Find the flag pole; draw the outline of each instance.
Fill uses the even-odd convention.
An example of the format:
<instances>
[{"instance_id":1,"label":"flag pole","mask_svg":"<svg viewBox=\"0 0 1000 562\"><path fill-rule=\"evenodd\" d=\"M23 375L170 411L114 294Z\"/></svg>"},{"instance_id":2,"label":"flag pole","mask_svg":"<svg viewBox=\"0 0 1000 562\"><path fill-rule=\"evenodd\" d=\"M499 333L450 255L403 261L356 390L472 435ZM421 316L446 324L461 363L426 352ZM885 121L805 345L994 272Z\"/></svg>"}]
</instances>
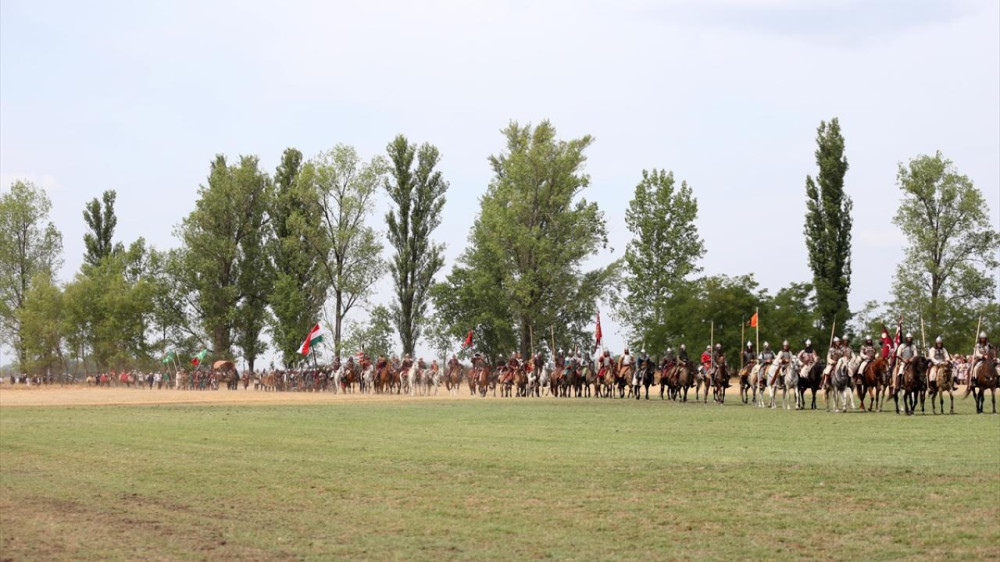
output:
<instances>
[{"instance_id":1,"label":"flag pole","mask_svg":"<svg viewBox=\"0 0 1000 562\"><path fill-rule=\"evenodd\" d=\"M550 352L553 358L554 358L556 354L556 350L554 340L554 327L550 325L550 332L551 342L552 346Z\"/></svg>"},{"instance_id":2,"label":"flag pole","mask_svg":"<svg viewBox=\"0 0 1000 562\"><path fill-rule=\"evenodd\" d=\"M740 342L741 348L744 344L742 343L745 338L745 326L746 324L745 317L741 316L741 335ZM744 354L741 349L740 358L740 371L742 372L744 365Z\"/></svg>"},{"instance_id":3,"label":"flag pole","mask_svg":"<svg viewBox=\"0 0 1000 562\"><path fill-rule=\"evenodd\" d=\"M710 336L710 351L711 365L714 369L714 359L715 355L714 348L715 350L714 341L714 320L711 321Z\"/></svg>"},{"instance_id":4,"label":"flag pole","mask_svg":"<svg viewBox=\"0 0 1000 562\"><path fill-rule=\"evenodd\" d=\"M924 321L921 314L920 320L921 322L921 347L922 347L920 356L924 356L927 348L926 345L925 330Z\"/></svg>"}]
</instances>

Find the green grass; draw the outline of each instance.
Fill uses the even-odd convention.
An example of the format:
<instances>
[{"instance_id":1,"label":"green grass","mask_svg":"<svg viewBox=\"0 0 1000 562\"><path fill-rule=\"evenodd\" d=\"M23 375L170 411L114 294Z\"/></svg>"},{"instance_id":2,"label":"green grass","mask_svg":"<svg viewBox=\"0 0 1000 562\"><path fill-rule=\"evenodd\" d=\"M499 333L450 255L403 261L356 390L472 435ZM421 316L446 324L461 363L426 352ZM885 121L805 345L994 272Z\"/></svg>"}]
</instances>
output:
<instances>
[{"instance_id":1,"label":"green grass","mask_svg":"<svg viewBox=\"0 0 1000 562\"><path fill-rule=\"evenodd\" d=\"M0 559L354 559L432 560L617 559L1000 559L1000 417L970 415L972 401L957 402L961 415L950 416L768 411L752 407L595 400L428 401L290 406L182 406L4 409L0 416Z\"/></svg>"}]
</instances>

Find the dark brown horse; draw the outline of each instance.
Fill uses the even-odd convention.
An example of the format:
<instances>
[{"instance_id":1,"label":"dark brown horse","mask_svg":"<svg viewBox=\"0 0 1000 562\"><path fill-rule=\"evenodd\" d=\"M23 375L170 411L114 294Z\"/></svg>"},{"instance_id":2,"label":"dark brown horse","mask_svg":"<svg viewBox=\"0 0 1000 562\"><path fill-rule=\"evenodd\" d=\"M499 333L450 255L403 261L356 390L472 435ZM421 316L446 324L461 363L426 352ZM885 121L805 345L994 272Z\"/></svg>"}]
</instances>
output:
<instances>
[{"instance_id":1,"label":"dark brown horse","mask_svg":"<svg viewBox=\"0 0 1000 562\"><path fill-rule=\"evenodd\" d=\"M755 361L745 365L739 372L739 384L741 400L745 405L751 400L751 392L752 386L750 376L751 371L755 365Z\"/></svg>"},{"instance_id":2,"label":"dark brown horse","mask_svg":"<svg viewBox=\"0 0 1000 562\"><path fill-rule=\"evenodd\" d=\"M805 376L800 375L799 379L798 390L800 399L799 402L805 410L805 394L807 390L811 390L812 394L811 409L817 409L816 399L825 366L825 362L821 361L817 361L810 366Z\"/></svg>"},{"instance_id":3,"label":"dark brown horse","mask_svg":"<svg viewBox=\"0 0 1000 562\"><path fill-rule=\"evenodd\" d=\"M860 409L865 412L865 402L866 396L869 400L868 411L882 410L882 390L887 380L888 364L886 360L879 355L876 359L868 363L860 377L859 383L857 389L860 401Z\"/></svg>"},{"instance_id":4,"label":"dark brown horse","mask_svg":"<svg viewBox=\"0 0 1000 562\"><path fill-rule=\"evenodd\" d=\"M726 363L724 357L720 357L717 361L712 380L713 388L713 399L720 404L724 404L726 389L729 385L730 374Z\"/></svg>"},{"instance_id":5,"label":"dark brown horse","mask_svg":"<svg viewBox=\"0 0 1000 562\"><path fill-rule=\"evenodd\" d=\"M923 357L918 356L913 358L907 363L903 365L903 372L901 388L897 388L893 396L896 406L896 413L900 413L898 405L898 395L901 389L904 394L903 398L905 415L914 415L918 398L920 399L921 411L925 414L924 401L926 386L926 372L930 361Z\"/></svg>"},{"instance_id":6,"label":"dark brown horse","mask_svg":"<svg viewBox=\"0 0 1000 562\"><path fill-rule=\"evenodd\" d=\"M995 352L991 352L990 356L980 363L976 373L971 373L975 376L973 380L967 387L964 396L966 398L971 391L973 395L976 406L977 413L984 413L985 397L986 390L991 391L992 411L993 415L997 413L995 395L1000 375L998 372Z\"/></svg>"}]
</instances>

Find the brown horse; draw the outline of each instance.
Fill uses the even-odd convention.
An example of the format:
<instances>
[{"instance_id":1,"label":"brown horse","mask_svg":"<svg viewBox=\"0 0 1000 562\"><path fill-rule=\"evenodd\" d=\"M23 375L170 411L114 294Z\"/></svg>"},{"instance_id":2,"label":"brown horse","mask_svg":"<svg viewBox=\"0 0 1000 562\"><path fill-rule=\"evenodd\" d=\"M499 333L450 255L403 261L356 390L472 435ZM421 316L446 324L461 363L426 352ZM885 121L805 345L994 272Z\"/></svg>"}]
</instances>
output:
<instances>
[{"instance_id":1,"label":"brown horse","mask_svg":"<svg viewBox=\"0 0 1000 562\"><path fill-rule=\"evenodd\" d=\"M977 413L984 413L985 397L986 390L990 390L991 394L992 408L992 413L997 414L995 394L1000 376L998 372L995 352L991 352L990 356L979 364L975 369L974 378L967 387L963 397L967 397L971 391L975 400Z\"/></svg>"},{"instance_id":2,"label":"brown horse","mask_svg":"<svg viewBox=\"0 0 1000 562\"><path fill-rule=\"evenodd\" d=\"M712 379L713 389L713 399L720 404L724 404L726 389L729 385L730 374L726 363L723 356L717 362L715 371Z\"/></svg>"},{"instance_id":3,"label":"brown horse","mask_svg":"<svg viewBox=\"0 0 1000 562\"><path fill-rule=\"evenodd\" d=\"M739 373L739 382L740 394L742 402L746 404L750 401L752 385L750 378L750 374L757 362L750 362L742 367Z\"/></svg>"},{"instance_id":4,"label":"brown horse","mask_svg":"<svg viewBox=\"0 0 1000 562\"><path fill-rule=\"evenodd\" d=\"M377 371L374 382L374 386L375 392L380 394L392 391L393 378L392 369L390 364L387 360L381 368L377 369Z\"/></svg>"},{"instance_id":5,"label":"brown horse","mask_svg":"<svg viewBox=\"0 0 1000 562\"><path fill-rule=\"evenodd\" d=\"M528 393L527 385L528 381L527 373L524 368L519 368L514 371L514 376L513 383L516 389L516 395L519 397L527 397Z\"/></svg>"},{"instance_id":6,"label":"brown horse","mask_svg":"<svg viewBox=\"0 0 1000 562\"><path fill-rule=\"evenodd\" d=\"M900 413L898 405L898 394L901 389L904 393L904 408L906 415L914 415L918 398L920 399L921 411L925 413L924 406L924 392L926 389L926 373L929 360L923 357L916 356L903 366L903 372L901 388L897 388L893 397L896 404L896 413Z\"/></svg>"},{"instance_id":7,"label":"brown horse","mask_svg":"<svg viewBox=\"0 0 1000 562\"><path fill-rule=\"evenodd\" d=\"M932 367L930 371L935 372L935 378L931 380L929 372L928 377L929 396L932 407L932 414L936 414L936 397L940 400L941 413L944 414L944 401L943 397L945 392L949 393L950 401L950 413L954 415L954 401L953 384L954 382L951 361L946 361L936 368Z\"/></svg>"},{"instance_id":8,"label":"brown horse","mask_svg":"<svg viewBox=\"0 0 1000 562\"><path fill-rule=\"evenodd\" d=\"M865 400L868 396L869 402L868 411L882 410L882 390L886 380L888 369L888 364L884 357L878 356L876 359L868 363L860 377L859 383L857 389L860 401L860 409L865 412Z\"/></svg>"}]
</instances>

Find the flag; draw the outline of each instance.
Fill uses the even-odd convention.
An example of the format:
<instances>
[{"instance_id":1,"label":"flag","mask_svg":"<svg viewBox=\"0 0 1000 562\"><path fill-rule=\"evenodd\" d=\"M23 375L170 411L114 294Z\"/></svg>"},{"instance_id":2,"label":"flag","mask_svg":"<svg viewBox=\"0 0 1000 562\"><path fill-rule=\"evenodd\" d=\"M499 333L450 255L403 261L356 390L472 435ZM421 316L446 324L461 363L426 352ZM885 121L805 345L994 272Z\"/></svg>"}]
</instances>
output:
<instances>
[{"instance_id":1,"label":"flag","mask_svg":"<svg viewBox=\"0 0 1000 562\"><path fill-rule=\"evenodd\" d=\"M174 351L169 351L163 359L162 362L163 364L169 363L174 360L175 355Z\"/></svg>"},{"instance_id":2,"label":"flag","mask_svg":"<svg viewBox=\"0 0 1000 562\"><path fill-rule=\"evenodd\" d=\"M892 350L892 341L889 335L888 329L883 325L881 334L880 339L882 343L882 355L883 359L887 359Z\"/></svg>"},{"instance_id":3,"label":"flag","mask_svg":"<svg viewBox=\"0 0 1000 562\"><path fill-rule=\"evenodd\" d=\"M755 328L758 327L758 314L756 311L755 313L750 319L748 322L748 325Z\"/></svg>"},{"instance_id":4,"label":"flag","mask_svg":"<svg viewBox=\"0 0 1000 562\"><path fill-rule=\"evenodd\" d=\"M890 373L892 373L895 368L896 356L894 352L899 345L902 339L902 314L900 314L898 321L895 335L893 339L893 343L891 352L890 363Z\"/></svg>"},{"instance_id":5,"label":"flag","mask_svg":"<svg viewBox=\"0 0 1000 562\"><path fill-rule=\"evenodd\" d=\"M321 342L322 342L322 336L320 333L320 325L317 323L309 332L299 349L298 353L302 355L308 355L312 347Z\"/></svg>"},{"instance_id":6,"label":"flag","mask_svg":"<svg viewBox=\"0 0 1000 562\"><path fill-rule=\"evenodd\" d=\"M196 367L200 365L205 359L209 350L204 349L200 352L192 359L191 364Z\"/></svg>"},{"instance_id":7,"label":"flag","mask_svg":"<svg viewBox=\"0 0 1000 562\"><path fill-rule=\"evenodd\" d=\"M595 351L600 347L602 340L603 335L601 325L600 314L598 310L596 318L595 341Z\"/></svg>"},{"instance_id":8,"label":"flag","mask_svg":"<svg viewBox=\"0 0 1000 562\"><path fill-rule=\"evenodd\" d=\"M473 330L469 330L465 339L462 345L462 349L469 347L471 347L473 342Z\"/></svg>"}]
</instances>

